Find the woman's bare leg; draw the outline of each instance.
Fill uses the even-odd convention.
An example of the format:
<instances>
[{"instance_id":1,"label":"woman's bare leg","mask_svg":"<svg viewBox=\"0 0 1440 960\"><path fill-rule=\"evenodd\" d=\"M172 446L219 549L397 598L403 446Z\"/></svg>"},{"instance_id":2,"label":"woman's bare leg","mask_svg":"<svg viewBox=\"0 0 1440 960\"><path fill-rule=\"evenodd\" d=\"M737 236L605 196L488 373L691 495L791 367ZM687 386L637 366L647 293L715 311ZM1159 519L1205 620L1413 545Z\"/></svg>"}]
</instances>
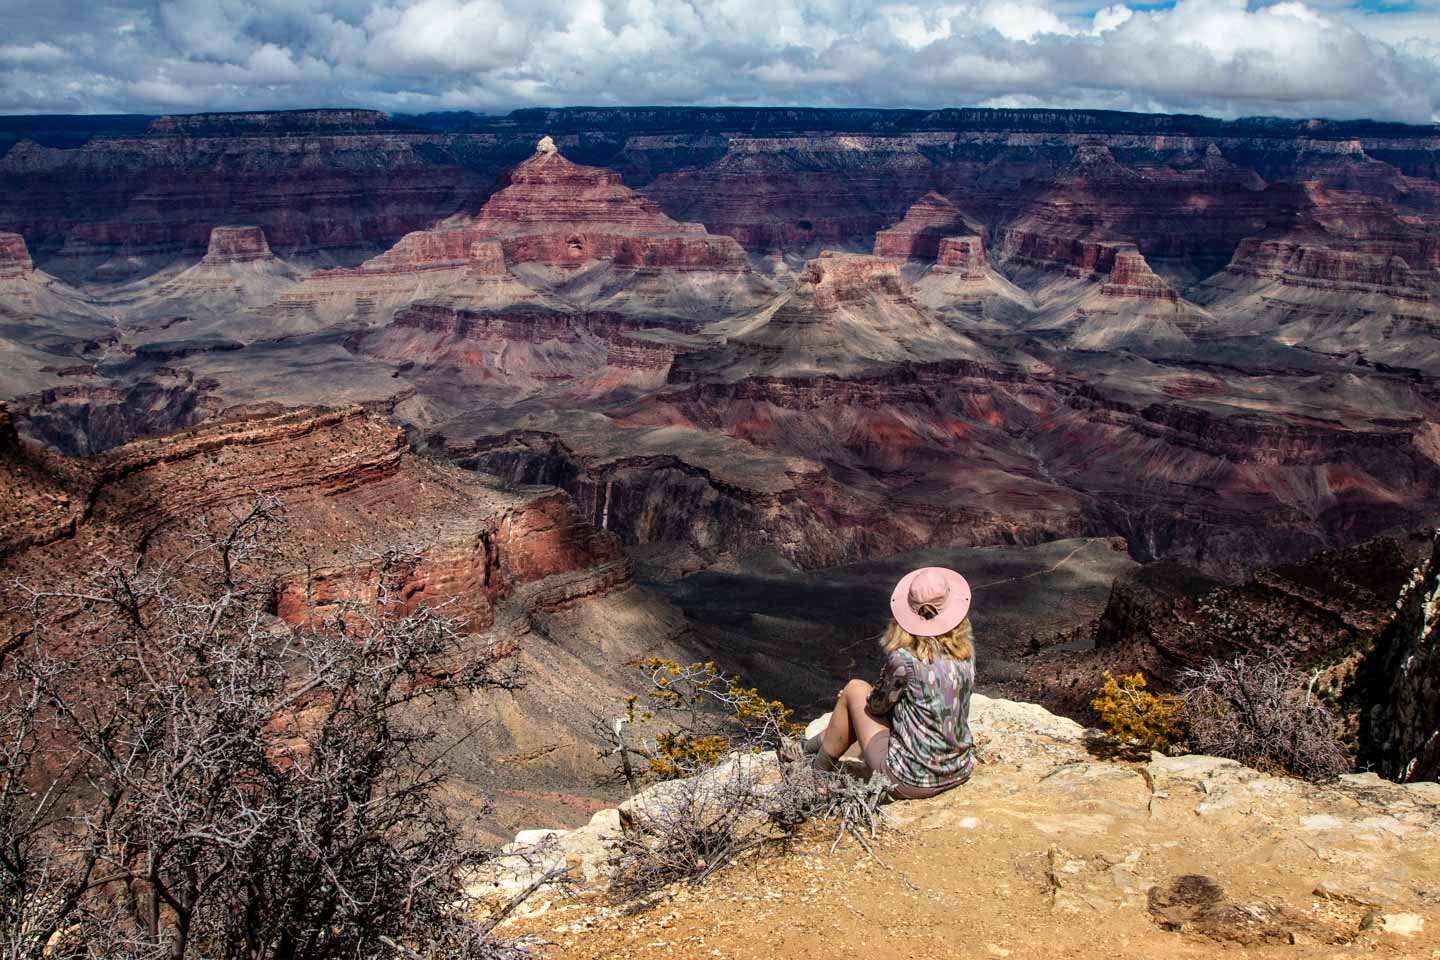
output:
<instances>
[{"instance_id":1,"label":"woman's bare leg","mask_svg":"<svg viewBox=\"0 0 1440 960\"><path fill-rule=\"evenodd\" d=\"M872 689L870 683L852 678L839 694L829 722L821 737L820 750L833 760L841 756L850 746L858 741L863 749L878 732L889 729L888 718L882 719L870 714L866 708L866 702Z\"/></svg>"}]
</instances>

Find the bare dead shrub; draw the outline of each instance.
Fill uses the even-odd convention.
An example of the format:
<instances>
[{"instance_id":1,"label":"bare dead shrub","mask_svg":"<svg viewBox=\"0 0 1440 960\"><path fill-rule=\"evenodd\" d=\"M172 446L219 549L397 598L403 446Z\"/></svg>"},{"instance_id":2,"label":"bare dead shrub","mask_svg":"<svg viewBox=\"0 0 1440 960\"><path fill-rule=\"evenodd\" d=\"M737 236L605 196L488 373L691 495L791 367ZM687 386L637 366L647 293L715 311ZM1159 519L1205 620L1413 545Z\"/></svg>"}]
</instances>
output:
<instances>
[{"instance_id":1,"label":"bare dead shrub","mask_svg":"<svg viewBox=\"0 0 1440 960\"><path fill-rule=\"evenodd\" d=\"M781 764L776 771L753 755L734 755L726 762L690 779L669 781L647 792L622 815L622 835L613 848L610 860L612 887L623 899L643 898L673 883L700 884L747 853L789 843L809 824L832 821L837 828L831 852L847 837L855 840L878 861L872 844L883 824L882 806L888 794L881 778L860 779L840 771L820 772L803 763Z\"/></svg>"},{"instance_id":2,"label":"bare dead shrub","mask_svg":"<svg viewBox=\"0 0 1440 960\"><path fill-rule=\"evenodd\" d=\"M700 776L672 781L662 790L651 790L622 816L622 833L610 857L612 888L625 898L643 897L677 881L698 884L745 853L788 836L794 825L773 821L769 815L769 795L754 764L737 760Z\"/></svg>"},{"instance_id":3,"label":"bare dead shrub","mask_svg":"<svg viewBox=\"0 0 1440 960\"><path fill-rule=\"evenodd\" d=\"M1243 656L1228 662L1213 660L1203 668L1187 670L1181 677L1181 693L1190 725L1190 746L1199 752L1233 759L1248 765L1315 780L1330 779L1349 770L1349 765L1338 737L1337 719L1312 691L1305 675L1286 662L1272 659L1260 660Z\"/></svg>"},{"instance_id":4,"label":"bare dead shrub","mask_svg":"<svg viewBox=\"0 0 1440 960\"><path fill-rule=\"evenodd\" d=\"M404 549L372 554L374 580L360 596L338 600L294 630L271 615L273 562L286 533L282 505L260 497L247 512L214 529L201 527L190 553L167 562L107 562L81 585L65 592L15 584L31 626L0 651L0 760L0 952L7 958L147 957L314 958L406 956L505 959L527 956L527 945L495 936L493 923L474 921L459 875L493 856L469 839L480 832L451 815L439 799L448 771L430 733L403 720L403 708L518 682L509 653L468 634L441 609L412 608L399 597L397 572L413 559ZM57 645L74 652L62 660L46 653Z\"/></svg>"}]
</instances>

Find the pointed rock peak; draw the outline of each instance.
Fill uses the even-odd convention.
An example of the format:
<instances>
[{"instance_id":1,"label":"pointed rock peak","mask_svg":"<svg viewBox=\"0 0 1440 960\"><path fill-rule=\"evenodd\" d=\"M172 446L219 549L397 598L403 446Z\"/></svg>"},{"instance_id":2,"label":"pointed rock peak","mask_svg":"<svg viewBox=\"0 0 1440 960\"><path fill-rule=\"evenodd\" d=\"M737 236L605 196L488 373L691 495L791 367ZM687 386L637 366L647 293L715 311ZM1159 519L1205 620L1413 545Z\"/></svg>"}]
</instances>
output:
<instances>
[{"instance_id":1,"label":"pointed rock peak","mask_svg":"<svg viewBox=\"0 0 1440 960\"><path fill-rule=\"evenodd\" d=\"M933 190L926 193L914 206L918 207L949 211L958 211L956 205L947 197Z\"/></svg>"},{"instance_id":2,"label":"pointed rock peak","mask_svg":"<svg viewBox=\"0 0 1440 960\"><path fill-rule=\"evenodd\" d=\"M535 153L538 156L557 154L559 151L553 139L550 135L544 135L537 143Z\"/></svg>"},{"instance_id":3,"label":"pointed rock peak","mask_svg":"<svg viewBox=\"0 0 1440 960\"><path fill-rule=\"evenodd\" d=\"M0 232L0 278L13 278L27 275L33 271L34 266L23 236L17 233L7 232Z\"/></svg>"},{"instance_id":4,"label":"pointed rock peak","mask_svg":"<svg viewBox=\"0 0 1440 960\"><path fill-rule=\"evenodd\" d=\"M212 228L207 251L201 263L210 264L252 262L271 259L272 255L265 233L260 226L225 226Z\"/></svg>"}]
</instances>

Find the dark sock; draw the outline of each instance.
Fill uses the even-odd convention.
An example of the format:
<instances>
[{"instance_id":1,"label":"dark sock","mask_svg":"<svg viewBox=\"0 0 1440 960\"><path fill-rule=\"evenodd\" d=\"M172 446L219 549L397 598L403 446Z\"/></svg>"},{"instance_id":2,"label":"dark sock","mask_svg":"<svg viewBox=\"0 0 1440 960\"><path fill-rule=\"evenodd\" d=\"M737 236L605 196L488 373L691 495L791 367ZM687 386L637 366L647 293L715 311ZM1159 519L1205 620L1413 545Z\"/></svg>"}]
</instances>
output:
<instances>
[{"instance_id":1,"label":"dark sock","mask_svg":"<svg viewBox=\"0 0 1440 960\"><path fill-rule=\"evenodd\" d=\"M812 768L817 771L824 772L828 772L834 770L838 761L831 757L820 748L815 754L812 760Z\"/></svg>"},{"instance_id":2,"label":"dark sock","mask_svg":"<svg viewBox=\"0 0 1440 960\"><path fill-rule=\"evenodd\" d=\"M815 754L820 752L821 746L822 734L817 734L806 739L803 745L803 749L806 754Z\"/></svg>"}]
</instances>

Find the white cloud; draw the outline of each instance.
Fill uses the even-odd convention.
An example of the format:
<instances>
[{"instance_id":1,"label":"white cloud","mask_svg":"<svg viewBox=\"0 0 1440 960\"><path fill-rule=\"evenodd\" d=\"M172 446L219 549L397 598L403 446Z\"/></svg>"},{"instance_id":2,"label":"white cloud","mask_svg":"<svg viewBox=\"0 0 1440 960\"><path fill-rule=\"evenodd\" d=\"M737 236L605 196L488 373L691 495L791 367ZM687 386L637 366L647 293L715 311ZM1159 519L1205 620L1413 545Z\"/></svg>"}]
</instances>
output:
<instances>
[{"instance_id":1,"label":"white cloud","mask_svg":"<svg viewBox=\"0 0 1440 960\"><path fill-rule=\"evenodd\" d=\"M1133 15L1133 11L1126 5L1117 3L1098 10L1094 15L1092 23L1092 33L1097 35L1116 28L1128 21Z\"/></svg>"},{"instance_id":2,"label":"white cloud","mask_svg":"<svg viewBox=\"0 0 1440 960\"><path fill-rule=\"evenodd\" d=\"M7 43L0 47L0 111L233 109L326 105L368 105L404 111L593 103L703 103L921 106L984 104L1079 106L1239 114L1364 116L1429 121L1440 111L1440 16L1429 6L1381 13L1335 0L1285 0L1252 8L1246 0L1181 0L1168 9L1082 5L1080 0L965 0L958 2L843 0L109 0L51 0L24 6L7 17Z\"/></svg>"}]
</instances>

